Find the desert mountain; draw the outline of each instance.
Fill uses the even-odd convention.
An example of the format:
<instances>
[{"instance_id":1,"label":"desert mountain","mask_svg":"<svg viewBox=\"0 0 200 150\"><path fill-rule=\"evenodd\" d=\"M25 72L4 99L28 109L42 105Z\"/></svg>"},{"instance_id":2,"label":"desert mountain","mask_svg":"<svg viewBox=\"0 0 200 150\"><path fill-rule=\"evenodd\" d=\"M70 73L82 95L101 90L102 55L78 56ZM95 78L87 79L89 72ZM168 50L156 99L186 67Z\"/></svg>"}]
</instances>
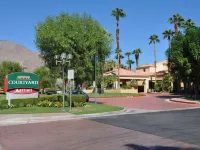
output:
<instances>
[{"instance_id":1,"label":"desert mountain","mask_svg":"<svg viewBox=\"0 0 200 150\"><path fill-rule=\"evenodd\" d=\"M35 52L32 51L19 44L13 42L0 40L0 61L8 61L19 62L22 66L24 69L24 71L33 72L34 70L35 69L43 65L43 61L42 60L39 56L39 53Z\"/></svg>"}]
</instances>

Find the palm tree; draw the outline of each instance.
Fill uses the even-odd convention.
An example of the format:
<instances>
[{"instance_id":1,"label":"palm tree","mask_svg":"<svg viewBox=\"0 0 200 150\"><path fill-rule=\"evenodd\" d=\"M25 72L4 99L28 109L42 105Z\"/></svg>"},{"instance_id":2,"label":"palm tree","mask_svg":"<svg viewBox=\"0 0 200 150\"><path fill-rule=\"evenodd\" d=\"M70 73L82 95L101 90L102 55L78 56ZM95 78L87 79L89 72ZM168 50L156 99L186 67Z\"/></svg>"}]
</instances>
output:
<instances>
[{"instance_id":1,"label":"palm tree","mask_svg":"<svg viewBox=\"0 0 200 150\"><path fill-rule=\"evenodd\" d=\"M180 14L176 14L174 15L170 18L168 19L170 20L168 20L170 24L174 24L175 33L177 36L179 29L179 27L181 27L184 20L184 19Z\"/></svg>"},{"instance_id":2,"label":"palm tree","mask_svg":"<svg viewBox=\"0 0 200 150\"><path fill-rule=\"evenodd\" d=\"M116 8L114 11L113 9L111 15L115 17L116 19L116 36L117 50L120 50L119 35L119 22L120 18L126 17L126 15L124 11L122 11L124 10L120 8ZM118 53L118 88L120 88L120 77L119 73L120 63L120 53Z\"/></svg>"},{"instance_id":3,"label":"palm tree","mask_svg":"<svg viewBox=\"0 0 200 150\"><path fill-rule=\"evenodd\" d=\"M190 28L195 26L195 23L190 19L187 20L182 23L182 27L186 29L186 30Z\"/></svg>"},{"instance_id":4,"label":"palm tree","mask_svg":"<svg viewBox=\"0 0 200 150\"><path fill-rule=\"evenodd\" d=\"M110 59L111 60L106 60L104 66L104 72L110 71L114 69L115 67L116 69L117 64L114 60Z\"/></svg>"},{"instance_id":5,"label":"palm tree","mask_svg":"<svg viewBox=\"0 0 200 150\"><path fill-rule=\"evenodd\" d=\"M131 52L126 52L125 54L128 58L129 61L130 59Z\"/></svg>"},{"instance_id":6,"label":"palm tree","mask_svg":"<svg viewBox=\"0 0 200 150\"><path fill-rule=\"evenodd\" d=\"M170 64L169 66L170 61L169 60L171 52L171 38L174 34L175 32L170 29L171 30L166 30L161 34L163 34L163 38L166 39L167 37L168 41L168 72L169 70Z\"/></svg>"},{"instance_id":7,"label":"palm tree","mask_svg":"<svg viewBox=\"0 0 200 150\"><path fill-rule=\"evenodd\" d=\"M122 51L121 49L119 50L116 49L115 53L116 53L115 59L118 59L120 65L121 65L121 59L123 59L125 57L121 54ZM119 59L118 58L119 58Z\"/></svg>"},{"instance_id":8,"label":"palm tree","mask_svg":"<svg viewBox=\"0 0 200 150\"><path fill-rule=\"evenodd\" d=\"M156 82L156 43L159 43L161 41L158 39L158 35L154 34L150 36L149 39L150 40L149 44L152 44L153 42L154 46L154 60L155 74L155 84Z\"/></svg>"},{"instance_id":9,"label":"palm tree","mask_svg":"<svg viewBox=\"0 0 200 150\"><path fill-rule=\"evenodd\" d=\"M132 64L136 63L132 60L128 59L126 63L128 66L129 64L129 68L131 71L132 65Z\"/></svg>"},{"instance_id":10,"label":"palm tree","mask_svg":"<svg viewBox=\"0 0 200 150\"><path fill-rule=\"evenodd\" d=\"M130 58L131 52L126 52L125 54L128 58L126 64L128 64L129 68L130 70L131 68L131 64L132 64L130 60Z\"/></svg>"},{"instance_id":11,"label":"palm tree","mask_svg":"<svg viewBox=\"0 0 200 150\"><path fill-rule=\"evenodd\" d=\"M135 50L133 50L132 54L136 55L135 56L136 63L136 67L138 67L139 61L139 56L142 52L140 48L139 48Z\"/></svg>"}]
</instances>

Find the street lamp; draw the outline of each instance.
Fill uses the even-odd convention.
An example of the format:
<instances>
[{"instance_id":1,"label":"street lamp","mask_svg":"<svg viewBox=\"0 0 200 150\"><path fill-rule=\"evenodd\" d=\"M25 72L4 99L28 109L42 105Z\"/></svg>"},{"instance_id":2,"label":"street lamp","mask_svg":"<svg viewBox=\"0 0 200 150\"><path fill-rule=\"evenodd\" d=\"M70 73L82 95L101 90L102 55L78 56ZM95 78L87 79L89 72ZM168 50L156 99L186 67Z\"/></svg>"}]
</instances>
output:
<instances>
[{"instance_id":1,"label":"street lamp","mask_svg":"<svg viewBox=\"0 0 200 150\"><path fill-rule=\"evenodd\" d=\"M62 53L59 57L59 55L55 55L54 57L56 61L56 65L58 65L58 63L61 63L62 67L62 71L63 85L63 106L62 111L65 111L65 87L64 72L64 65L67 61L68 62L70 67L70 61L72 58L72 54L68 54L68 56L66 53Z\"/></svg>"}]
</instances>

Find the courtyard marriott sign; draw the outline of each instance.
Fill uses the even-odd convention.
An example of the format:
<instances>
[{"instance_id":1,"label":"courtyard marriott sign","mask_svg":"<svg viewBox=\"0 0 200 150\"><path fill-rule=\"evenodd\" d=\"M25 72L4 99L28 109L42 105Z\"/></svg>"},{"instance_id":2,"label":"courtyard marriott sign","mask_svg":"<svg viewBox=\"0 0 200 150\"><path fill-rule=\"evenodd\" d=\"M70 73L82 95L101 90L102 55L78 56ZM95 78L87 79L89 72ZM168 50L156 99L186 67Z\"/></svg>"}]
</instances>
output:
<instances>
[{"instance_id":1,"label":"courtyard marriott sign","mask_svg":"<svg viewBox=\"0 0 200 150\"><path fill-rule=\"evenodd\" d=\"M5 79L4 80L4 89L6 92L6 96L7 100L22 98L37 98L39 93L39 79L38 75L32 73L26 72L16 72L18 73L14 73L7 75Z\"/></svg>"}]
</instances>

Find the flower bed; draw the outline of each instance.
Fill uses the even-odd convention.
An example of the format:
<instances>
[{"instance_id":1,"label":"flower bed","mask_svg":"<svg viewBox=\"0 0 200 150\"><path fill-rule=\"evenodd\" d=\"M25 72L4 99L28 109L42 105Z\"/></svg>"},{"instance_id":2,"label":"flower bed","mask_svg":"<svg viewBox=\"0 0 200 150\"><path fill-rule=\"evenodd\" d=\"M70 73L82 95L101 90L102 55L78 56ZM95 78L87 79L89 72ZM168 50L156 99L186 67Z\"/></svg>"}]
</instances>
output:
<instances>
[{"instance_id":1,"label":"flower bed","mask_svg":"<svg viewBox=\"0 0 200 150\"><path fill-rule=\"evenodd\" d=\"M8 106L8 102L9 101L5 100L0 101L0 109L16 108L21 107L30 107L34 106L43 107L61 107L63 106L62 95L48 95L50 96L45 96L38 98L31 98L19 99L15 99L11 100L11 104L12 105ZM72 95L72 107L81 107L85 105L86 101L86 99L84 95ZM65 100L65 106L69 106L69 97L66 97Z\"/></svg>"}]
</instances>

